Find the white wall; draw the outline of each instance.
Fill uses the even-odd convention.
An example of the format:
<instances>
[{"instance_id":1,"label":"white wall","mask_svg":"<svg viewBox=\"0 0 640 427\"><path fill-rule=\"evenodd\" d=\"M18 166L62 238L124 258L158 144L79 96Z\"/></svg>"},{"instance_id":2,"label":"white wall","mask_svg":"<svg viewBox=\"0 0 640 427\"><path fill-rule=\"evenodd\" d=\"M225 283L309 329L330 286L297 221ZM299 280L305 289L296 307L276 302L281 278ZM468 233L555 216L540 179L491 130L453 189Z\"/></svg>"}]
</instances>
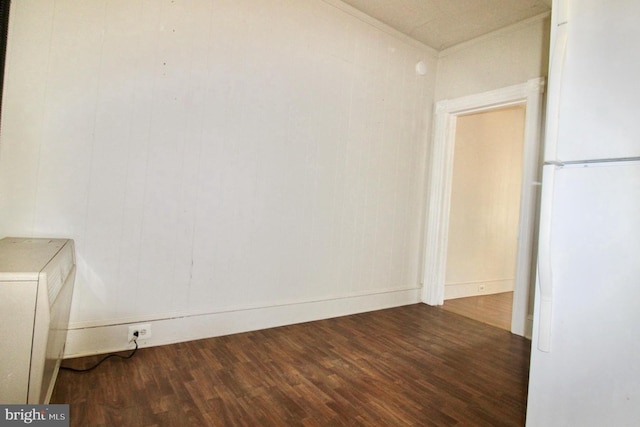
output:
<instances>
[{"instance_id":1,"label":"white wall","mask_svg":"<svg viewBox=\"0 0 640 427\"><path fill-rule=\"evenodd\" d=\"M67 354L83 354L125 347L127 323L149 321L155 326L149 345L271 326L419 301L425 166L435 75L416 76L415 63L423 59L433 71L436 65L434 52L334 1L227 0L103 1L44 0L12 3L0 150L0 235L74 237L79 264Z\"/></svg>"},{"instance_id":2,"label":"white wall","mask_svg":"<svg viewBox=\"0 0 640 427\"><path fill-rule=\"evenodd\" d=\"M512 291L514 290L520 208L524 140L525 106L515 106L506 108L458 117L456 121L456 127L447 253L447 265L445 279L445 299Z\"/></svg>"},{"instance_id":3,"label":"white wall","mask_svg":"<svg viewBox=\"0 0 640 427\"><path fill-rule=\"evenodd\" d=\"M485 92L517 84L525 83L530 79L547 76L549 45L549 30L550 20L548 14L544 14L442 51L438 63L438 72L435 101L457 98L468 95Z\"/></svg>"},{"instance_id":4,"label":"white wall","mask_svg":"<svg viewBox=\"0 0 640 427\"><path fill-rule=\"evenodd\" d=\"M434 101L457 98L503 88L513 85L524 83L531 79L547 76L549 51L550 14L543 14L442 51L439 54L436 87ZM532 271L530 295L534 295L534 279ZM529 305L529 312L533 313L533 300Z\"/></svg>"}]
</instances>

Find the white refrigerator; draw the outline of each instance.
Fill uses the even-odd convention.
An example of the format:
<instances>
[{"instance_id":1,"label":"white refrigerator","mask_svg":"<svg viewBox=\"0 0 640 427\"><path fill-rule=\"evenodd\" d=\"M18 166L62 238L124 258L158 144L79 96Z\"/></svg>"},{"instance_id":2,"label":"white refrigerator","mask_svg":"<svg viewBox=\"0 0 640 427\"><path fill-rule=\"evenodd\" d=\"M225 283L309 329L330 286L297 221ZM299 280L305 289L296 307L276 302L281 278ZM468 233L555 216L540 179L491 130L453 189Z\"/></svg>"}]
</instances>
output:
<instances>
[{"instance_id":1,"label":"white refrigerator","mask_svg":"<svg viewBox=\"0 0 640 427\"><path fill-rule=\"evenodd\" d=\"M640 426L640 0L553 0L551 48L541 203L538 269L527 410L527 426Z\"/></svg>"}]
</instances>

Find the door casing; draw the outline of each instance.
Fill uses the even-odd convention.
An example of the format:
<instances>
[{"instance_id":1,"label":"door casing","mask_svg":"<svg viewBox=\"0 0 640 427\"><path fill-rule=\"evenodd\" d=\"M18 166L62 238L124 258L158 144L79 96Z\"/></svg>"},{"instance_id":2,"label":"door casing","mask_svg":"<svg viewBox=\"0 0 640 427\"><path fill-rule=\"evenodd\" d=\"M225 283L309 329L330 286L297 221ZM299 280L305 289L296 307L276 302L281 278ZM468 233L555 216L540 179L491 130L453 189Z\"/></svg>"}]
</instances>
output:
<instances>
[{"instance_id":1,"label":"door casing","mask_svg":"<svg viewBox=\"0 0 640 427\"><path fill-rule=\"evenodd\" d=\"M422 302L431 305L442 305L444 301L445 274L452 180L456 121L458 116L488 111L514 105L526 104L522 180L515 283L511 330L514 334L531 337L532 317L530 313L530 287L533 280L537 219L540 179L541 126L543 115L543 97L545 82L544 78L534 78L524 83L486 92L449 100L443 100L436 103L433 143L431 155L431 173L428 187L429 192L425 223L425 252L423 279Z\"/></svg>"}]
</instances>

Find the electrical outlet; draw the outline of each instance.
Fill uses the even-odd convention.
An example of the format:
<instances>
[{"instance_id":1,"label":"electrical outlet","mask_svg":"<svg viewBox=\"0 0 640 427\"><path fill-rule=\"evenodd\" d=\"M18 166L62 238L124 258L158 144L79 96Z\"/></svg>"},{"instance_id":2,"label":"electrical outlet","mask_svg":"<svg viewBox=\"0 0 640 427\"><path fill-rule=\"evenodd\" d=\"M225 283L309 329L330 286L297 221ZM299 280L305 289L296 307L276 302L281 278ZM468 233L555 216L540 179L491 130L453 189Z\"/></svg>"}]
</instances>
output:
<instances>
[{"instance_id":1,"label":"electrical outlet","mask_svg":"<svg viewBox=\"0 0 640 427\"><path fill-rule=\"evenodd\" d=\"M145 340L151 338L151 324L138 324L129 326L128 335L128 342L133 342L134 339L141 340ZM136 338L133 333L138 332L138 337Z\"/></svg>"}]
</instances>

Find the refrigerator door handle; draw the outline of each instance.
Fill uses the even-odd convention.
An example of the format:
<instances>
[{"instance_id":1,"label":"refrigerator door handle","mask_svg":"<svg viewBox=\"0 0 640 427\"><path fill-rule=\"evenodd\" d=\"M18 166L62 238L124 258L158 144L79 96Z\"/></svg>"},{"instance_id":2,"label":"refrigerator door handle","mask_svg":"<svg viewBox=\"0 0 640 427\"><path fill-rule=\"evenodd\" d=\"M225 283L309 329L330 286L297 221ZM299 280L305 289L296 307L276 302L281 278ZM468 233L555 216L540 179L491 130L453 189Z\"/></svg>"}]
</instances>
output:
<instances>
[{"instance_id":1,"label":"refrigerator door handle","mask_svg":"<svg viewBox=\"0 0 640 427\"><path fill-rule=\"evenodd\" d=\"M566 53L567 37L567 23L564 22L558 25L554 46L550 58L548 82L546 123L545 130L545 160L557 160L557 146L561 91L563 73Z\"/></svg>"},{"instance_id":2,"label":"refrigerator door handle","mask_svg":"<svg viewBox=\"0 0 640 427\"><path fill-rule=\"evenodd\" d=\"M539 300L538 327L538 350L545 352L550 352L551 346L552 313L553 297L553 281L551 265L551 226L553 205L554 177L557 167L562 162L557 157L557 148L562 80L564 70L567 42L568 12L568 1L561 1L553 4L558 4L554 21L556 27L554 44L550 59L549 76L549 86L547 96L547 109L545 133L545 159L548 163L544 165L541 194L541 201L538 270Z\"/></svg>"},{"instance_id":3,"label":"refrigerator door handle","mask_svg":"<svg viewBox=\"0 0 640 427\"><path fill-rule=\"evenodd\" d=\"M541 194L541 208L540 213L538 271L539 301L538 326L538 342L537 346L540 351L546 352L550 352L551 346L552 313L553 293L553 279L551 263L551 227L553 206L554 184L554 180L557 167L553 165L546 165L543 169L543 184Z\"/></svg>"}]
</instances>

